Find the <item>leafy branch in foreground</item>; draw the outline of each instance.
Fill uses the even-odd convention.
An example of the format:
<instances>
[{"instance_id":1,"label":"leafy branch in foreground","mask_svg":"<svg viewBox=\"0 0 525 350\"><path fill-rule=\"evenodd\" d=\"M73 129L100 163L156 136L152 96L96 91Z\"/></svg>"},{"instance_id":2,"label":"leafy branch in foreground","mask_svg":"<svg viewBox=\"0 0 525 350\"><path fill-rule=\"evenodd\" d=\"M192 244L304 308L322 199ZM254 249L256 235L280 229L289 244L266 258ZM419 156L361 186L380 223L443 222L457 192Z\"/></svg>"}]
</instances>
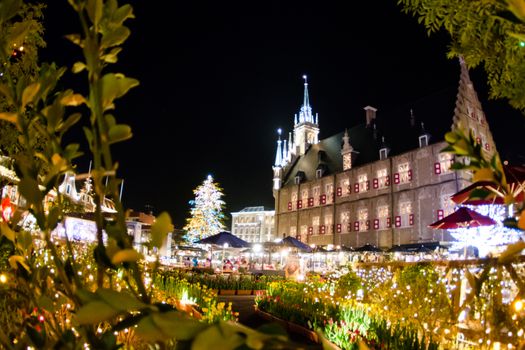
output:
<instances>
[{"instance_id":1,"label":"leafy branch in foreground","mask_svg":"<svg viewBox=\"0 0 525 350\"><path fill-rule=\"evenodd\" d=\"M482 64L487 75L491 98L507 98L512 106L522 111L525 110L525 57L525 3L521 0L474 0L470 1L456 0L398 0L398 4L402 6L403 12L412 14L419 22L425 26L429 34L444 30L449 33L451 41L448 53L449 57L463 56L471 68Z\"/></svg>"},{"instance_id":2,"label":"leafy branch in foreground","mask_svg":"<svg viewBox=\"0 0 525 350\"><path fill-rule=\"evenodd\" d=\"M15 79L8 70L0 86L0 95L6 100L6 107L0 111L0 118L16 127L22 150L15 160L19 191L27 203L27 211L20 209L11 219L0 223L1 239L9 245L9 266L5 294L12 300L17 299L15 321L7 333L0 328L0 344L7 349L24 348L31 345L38 348L76 348L115 349L123 345L117 336L128 331L140 337L140 343L128 346L191 347L195 349L208 349L218 345L226 349L244 347L257 349L275 346L286 348L286 339L279 335L264 334L231 322L208 324L190 318L170 305L152 299L152 292L143 270L142 257L133 247L131 238L127 233L124 210L118 195L119 180L117 176L118 164L112 158L111 145L132 137L130 126L118 123L113 113L116 100L138 85L138 81L118 73L106 73L105 69L116 61L122 45L131 33L123 23L134 16L130 5L117 6L117 0L68 0L78 15L82 30L82 34L71 34L66 37L82 49L84 60L73 65L73 73L87 72L88 94L84 96L69 90L55 92L57 82L67 69L50 65L42 65L37 76L26 75ZM89 126L83 129L95 164L91 174L94 181L95 219L97 227L96 245L92 252L95 263L86 265L78 251L78 246L65 237L59 242L51 234L65 218L65 201L57 189L60 178L74 169L73 161L81 154L77 143L64 144L64 134L82 118L83 110L78 106L86 106L89 114ZM31 33L31 26L19 20L22 0L5 0L0 3L0 28L6 30L0 34L0 60L10 66L9 56L14 45L21 45ZM152 225L150 247L160 248L165 237L173 228L169 215L162 213ZM23 216L29 214L35 218L37 229L33 234L21 226ZM102 205L108 198L114 201L116 212L108 219L102 214ZM48 141L38 150L32 140L44 136ZM51 203L48 199L54 196L58 199Z\"/></svg>"}]
</instances>

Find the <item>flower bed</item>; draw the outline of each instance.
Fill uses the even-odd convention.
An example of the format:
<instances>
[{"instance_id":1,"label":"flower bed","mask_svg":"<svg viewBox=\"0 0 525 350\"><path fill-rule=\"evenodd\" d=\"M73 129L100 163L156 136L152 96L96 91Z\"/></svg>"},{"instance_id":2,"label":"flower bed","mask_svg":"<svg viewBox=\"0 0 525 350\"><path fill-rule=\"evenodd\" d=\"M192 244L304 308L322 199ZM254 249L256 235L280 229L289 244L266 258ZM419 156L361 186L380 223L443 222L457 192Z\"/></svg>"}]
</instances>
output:
<instances>
[{"instance_id":1,"label":"flower bed","mask_svg":"<svg viewBox=\"0 0 525 350\"><path fill-rule=\"evenodd\" d=\"M260 276L248 274L244 274L238 275L234 274L226 275L219 275L211 274L198 270L191 271L177 270L171 270L169 271L164 271L160 274L164 277L174 277L184 279L193 284L197 283L213 290L217 290L220 295L247 295L251 294L255 295L257 290L265 290L269 282L283 280L283 277L277 276ZM224 292L226 291L234 291L232 292Z\"/></svg>"},{"instance_id":2,"label":"flower bed","mask_svg":"<svg viewBox=\"0 0 525 350\"><path fill-rule=\"evenodd\" d=\"M233 312L231 308L231 303L218 302L217 293L206 286L198 283L191 283L183 278L171 276L164 276L158 275L154 280L154 286L156 291L155 298L172 304L177 306L179 310L184 311L197 318L202 319L211 323L221 320L237 320L238 313Z\"/></svg>"},{"instance_id":3,"label":"flower bed","mask_svg":"<svg viewBox=\"0 0 525 350\"><path fill-rule=\"evenodd\" d=\"M435 349L438 345L423 337L418 336L417 330L410 326L390 323L380 317L381 311L371 306L337 296L337 285L332 281L315 280L306 283L290 282L274 282L269 285L267 296L257 296L256 301L258 309L293 324L313 330L319 330L325 335L327 339L343 349L357 349L360 341L373 349Z\"/></svg>"}]
</instances>

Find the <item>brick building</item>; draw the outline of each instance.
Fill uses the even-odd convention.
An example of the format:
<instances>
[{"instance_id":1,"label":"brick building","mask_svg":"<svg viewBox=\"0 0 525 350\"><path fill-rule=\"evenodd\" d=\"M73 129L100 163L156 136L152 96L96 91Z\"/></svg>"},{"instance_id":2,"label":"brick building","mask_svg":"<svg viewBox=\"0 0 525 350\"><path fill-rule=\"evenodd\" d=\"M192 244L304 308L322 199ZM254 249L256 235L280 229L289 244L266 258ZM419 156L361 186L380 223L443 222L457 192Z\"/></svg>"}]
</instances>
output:
<instances>
[{"instance_id":1,"label":"brick building","mask_svg":"<svg viewBox=\"0 0 525 350\"><path fill-rule=\"evenodd\" d=\"M433 140L422 122L417 123L411 111L410 125L401 132L396 125L390 127L379 118L376 107L366 106L364 123L319 141L318 115L313 116L308 94L308 84L305 77L304 103L294 121L294 130L285 141L278 140L276 159L273 168L273 189L275 201L275 232L278 237L292 235L304 242L320 245L332 244L336 245L361 246L368 243L382 247L389 247L396 244L404 244L453 240L446 231L430 229L429 224L451 213L454 209L450 196L470 183L470 173L450 171L450 166L454 160L451 155L439 152L446 146L446 142ZM484 114L463 60L460 60L461 75L453 113L452 127L472 132L489 156L497 151Z\"/></svg>"}]
</instances>

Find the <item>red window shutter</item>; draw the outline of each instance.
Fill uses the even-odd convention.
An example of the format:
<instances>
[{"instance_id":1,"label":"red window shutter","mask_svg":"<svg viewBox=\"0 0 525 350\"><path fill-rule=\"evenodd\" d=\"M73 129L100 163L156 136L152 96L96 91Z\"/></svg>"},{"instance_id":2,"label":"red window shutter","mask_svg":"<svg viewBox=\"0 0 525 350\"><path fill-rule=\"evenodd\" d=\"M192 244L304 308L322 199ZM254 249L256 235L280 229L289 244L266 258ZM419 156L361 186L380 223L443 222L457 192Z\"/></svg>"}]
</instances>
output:
<instances>
[{"instance_id":1,"label":"red window shutter","mask_svg":"<svg viewBox=\"0 0 525 350\"><path fill-rule=\"evenodd\" d=\"M359 193L359 183L355 183L354 186L354 191L355 193Z\"/></svg>"},{"instance_id":2,"label":"red window shutter","mask_svg":"<svg viewBox=\"0 0 525 350\"><path fill-rule=\"evenodd\" d=\"M391 228L391 219L389 216L386 220L386 224L387 228Z\"/></svg>"},{"instance_id":3,"label":"red window shutter","mask_svg":"<svg viewBox=\"0 0 525 350\"><path fill-rule=\"evenodd\" d=\"M370 230L370 220L367 220L366 223L366 230Z\"/></svg>"},{"instance_id":4,"label":"red window shutter","mask_svg":"<svg viewBox=\"0 0 525 350\"><path fill-rule=\"evenodd\" d=\"M390 186L390 175L387 175L386 178L385 182L385 186Z\"/></svg>"},{"instance_id":5,"label":"red window shutter","mask_svg":"<svg viewBox=\"0 0 525 350\"><path fill-rule=\"evenodd\" d=\"M480 137L476 137L476 142L477 144L481 144L481 138Z\"/></svg>"},{"instance_id":6,"label":"red window shutter","mask_svg":"<svg viewBox=\"0 0 525 350\"><path fill-rule=\"evenodd\" d=\"M312 207L314 204L314 199L313 197L309 197L308 200L308 207Z\"/></svg>"},{"instance_id":7,"label":"red window shutter","mask_svg":"<svg viewBox=\"0 0 525 350\"><path fill-rule=\"evenodd\" d=\"M298 200L297 203L297 208L300 209L302 208L302 200Z\"/></svg>"},{"instance_id":8,"label":"red window shutter","mask_svg":"<svg viewBox=\"0 0 525 350\"><path fill-rule=\"evenodd\" d=\"M444 211L442 209L438 209L440 210L437 210L437 219L440 220L444 218Z\"/></svg>"},{"instance_id":9,"label":"red window shutter","mask_svg":"<svg viewBox=\"0 0 525 350\"><path fill-rule=\"evenodd\" d=\"M336 231L337 233L341 233L342 224L341 226L341 224L337 224L336 227Z\"/></svg>"},{"instance_id":10,"label":"red window shutter","mask_svg":"<svg viewBox=\"0 0 525 350\"><path fill-rule=\"evenodd\" d=\"M359 231L359 221L355 221L354 224L354 231Z\"/></svg>"},{"instance_id":11,"label":"red window shutter","mask_svg":"<svg viewBox=\"0 0 525 350\"><path fill-rule=\"evenodd\" d=\"M347 232L351 232L352 230L352 226L350 222L347 224Z\"/></svg>"},{"instance_id":12,"label":"red window shutter","mask_svg":"<svg viewBox=\"0 0 525 350\"><path fill-rule=\"evenodd\" d=\"M296 237L297 240L302 241L301 235L299 233Z\"/></svg>"},{"instance_id":13,"label":"red window shutter","mask_svg":"<svg viewBox=\"0 0 525 350\"><path fill-rule=\"evenodd\" d=\"M321 204L326 204L326 195L324 194L320 196L320 200Z\"/></svg>"},{"instance_id":14,"label":"red window shutter","mask_svg":"<svg viewBox=\"0 0 525 350\"><path fill-rule=\"evenodd\" d=\"M325 234L325 225L321 225L320 228L319 232L321 233L319 234Z\"/></svg>"},{"instance_id":15,"label":"red window shutter","mask_svg":"<svg viewBox=\"0 0 525 350\"><path fill-rule=\"evenodd\" d=\"M399 184L400 180L399 173L394 173L394 182L395 184Z\"/></svg>"},{"instance_id":16,"label":"red window shutter","mask_svg":"<svg viewBox=\"0 0 525 350\"><path fill-rule=\"evenodd\" d=\"M370 182L368 179L366 182L366 190L368 191L370 188Z\"/></svg>"},{"instance_id":17,"label":"red window shutter","mask_svg":"<svg viewBox=\"0 0 525 350\"><path fill-rule=\"evenodd\" d=\"M437 174L441 174L441 164L439 162L435 162L437 163L434 163L434 173Z\"/></svg>"},{"instance_id":18,"label":"red window shutter","mask_svg":"<svg viewBox=\"0 0 525 350\"><path fill-rule=\"evenodd\" d=\"M335 195L333 192L331 195L331 201L334 202L335 200Z\"/></svg>"},{"instance_id":19,"label":"red window shutter","mask_svg":"<svg viewBox=\"0 0 525 350\"><path fill-rule=\"evenodd\" d=\"M408 172L408 177L409 181L412 181L412 169L409 169Z\"/></svg>"},{"instance_id":20,"label":"red window shutter","mask_svg":"<svg viewBox=\"0 0 525 350\"><path fill-rule=\"evenodd\" d=\"M288 202L288 210L292 210L292 202Z\"/></svg>"},{"instance_id":21,"label":"red window shutter","mask_svg":"<svg viewBox=\"0 0 525 350\"><path fill-rule=\"evenodd\" d=\"M400 227L401 225L401 217L399 216L395 216L395 227Z\"/></svg>"},{"instance_id":22,"label":"red window shutter","mask_svg":"<svg viewBox=\"0 0 525 350\"><path fill-rule=\"evenodd\" d=\"M313 227L309 226L311 227L308 227L308 235L312 235L313 233Z\"/></svg>"},{"instance_id":23,"label":"red window shutter","mask_svg":"<svg viewBox=\"0 0 525 350\"><path fill-rule=\"evenodd\" d=\"M337 187L336 192L336 193L338 197L342 196L342 189L341 187Z\"/></svg>"},{"instance_id":24,"label":"red window shutter","mask_svg":"<svg viewBox=\"0 0 525 350\"><path fill-rule=\"evenodd\" d=\"M409 225L414 225L414 214L409 214Z\"/></svg>"},{"instance_id":25,"label":"red window shutter","mask_svg":"<svg viewBox=\"0 0 525 350\"><path fill-rule=\"evenodd\" d=\"M490 146L489 143L485 143L485 148L488 152L490 150Z\"/></svg>"},{"instance_id":26,"label":"red window shutter","mask_svg":"<svg viewBox=\"0 0 525 350\"><path fill-rule=\"evenodd\" d=\"M373 227L375 230L379 229L379 219L374 219L373 226Z\"/></svg>"},{"instance_id":27,"label":"red window shutter","mask_svg":"<svg viewBox=\"0 0 525 350\"><path fill-rule=\"evenodd\" d=\"M349 184L347 189L348 193L348 194L352 193L352 188L351 184Z\"/></svg>"},{"instance_id":28,"label":"red window shutter","mask_svg":"<svg viewBox=\"0 0 525 350\"><path fill-rule=\"evenodd\" d=\"M379 182L377 178L374 178L373 181L373 188L376 189L379 187Z\"/></svg>"}]
</instances>

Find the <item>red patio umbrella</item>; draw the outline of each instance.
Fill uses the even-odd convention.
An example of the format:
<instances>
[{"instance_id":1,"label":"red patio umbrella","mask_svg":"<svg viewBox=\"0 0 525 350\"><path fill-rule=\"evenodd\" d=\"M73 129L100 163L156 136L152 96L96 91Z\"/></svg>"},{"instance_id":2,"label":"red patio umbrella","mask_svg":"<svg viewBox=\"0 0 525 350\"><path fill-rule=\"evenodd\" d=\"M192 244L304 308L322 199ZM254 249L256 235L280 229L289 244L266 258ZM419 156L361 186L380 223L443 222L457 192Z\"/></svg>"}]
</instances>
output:
<instances>
[{"instance_id":1,"label":"red patio umbrella","mask_svg":"<svg viewBox=\"0 0 525 350\"><path fill-rule=\"evenodd\" d=\"M495 204L504 204L504 200L502 196L498 196L495 192L501 192L501 189L494 183L490 181L479 181L470 185L453 195L452 195L451 200L457 204L472 205ZM525 167L521 166L516 166L504 165L504 171L509 185L509 189L517 202L523 202L524 198L524 193L521 188L525 181Z\"/></svg>"},{"instance_id":2,"label":"red patio umbrella","mask_svg":"<svg viewBox=\"0 0 525 350\"><path fill-rule=\"evenodd\" d=\"M462 207L457 210L451 214L429 225L429 227L437 229L451 229L473 227L486 226L495 225L496 221L489 217L482 215L475 211L464 207Z\"/></svg>"}]
</instances>

